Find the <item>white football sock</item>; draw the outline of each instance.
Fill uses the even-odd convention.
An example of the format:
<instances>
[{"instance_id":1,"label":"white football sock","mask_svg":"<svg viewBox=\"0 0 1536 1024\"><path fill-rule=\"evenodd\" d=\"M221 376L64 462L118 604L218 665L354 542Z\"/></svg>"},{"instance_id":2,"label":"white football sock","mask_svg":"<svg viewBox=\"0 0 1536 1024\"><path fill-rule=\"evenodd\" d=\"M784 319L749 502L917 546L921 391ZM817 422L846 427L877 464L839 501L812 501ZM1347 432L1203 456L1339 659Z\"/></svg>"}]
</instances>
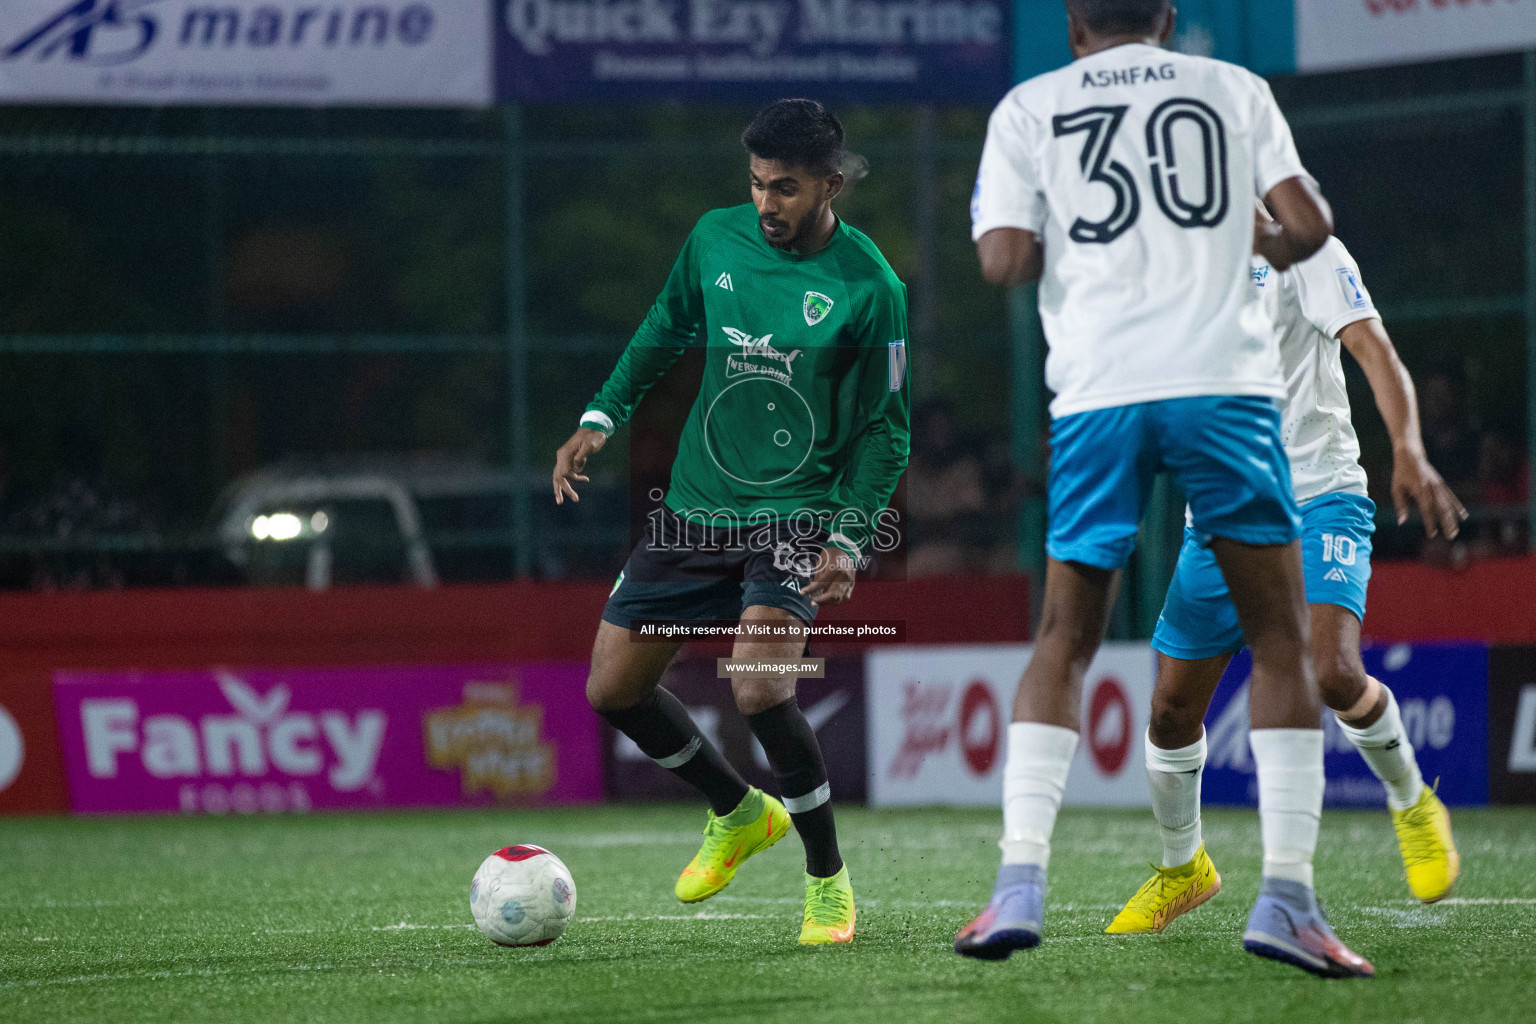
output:
<instances>
[{"instance_id":1,"label":"white football sock","mask_svg":"<svg viewBox=\"0 0 1536 1024\"><path fill-rule=\"evenodd\" d=\"M1259 729L1250 731L1250 741L1257 768L1263 852L1263 876L1295 881L1310 887L1313 883L1312 861L1318 837L1325 782L1323 766L1323 733L1321 729Z\"/></svg>"},{"instance_id":2,"label":"white football sock","mask_svg":"<svg viewBox=\"0 0 1536 1024\"><path fill-rule=\"evenodd\" d=\"M1009 725L1007 760L1005 766L1003 803L1004 817L1004 835L999 844L1003 852L1002 864L1034 864L1043 870L1048 866L1051 837L1078 737L1073 730L1039 723L1015 722Z\"/></svg>"},{"instance_id":3,"label":"white football sock","mask_svg":"<svg viewBox=\"0 0 1536 1024\"><path fill-rule=\"evenodd\" d=\"M1387 790L1387 802L1394 810L1405 810L1417 803L1424 785L1412 745L1404 729L1398 704L1392 692L1383 684L1378 684L1387 695L1387 708L1376 722L1366 728L1356 728L1340 720L1340 727Z\"/></svg>"},{"instance_id":4,"label":"white football sock","mask_svg":"<svg viewBox=\"0 0 1536 1024\"><path fill-rule=\"evenodd\" d=\"M1145 759L1152 804L1164 847L1163 864L1166 868L1189 864L1202 844L1200 809L1201 780L1207 753L1206 737L1203 732L1196 744L1167 751L1154 745L1149 732L1145 745Z\"/></svg>"}]
</instances>

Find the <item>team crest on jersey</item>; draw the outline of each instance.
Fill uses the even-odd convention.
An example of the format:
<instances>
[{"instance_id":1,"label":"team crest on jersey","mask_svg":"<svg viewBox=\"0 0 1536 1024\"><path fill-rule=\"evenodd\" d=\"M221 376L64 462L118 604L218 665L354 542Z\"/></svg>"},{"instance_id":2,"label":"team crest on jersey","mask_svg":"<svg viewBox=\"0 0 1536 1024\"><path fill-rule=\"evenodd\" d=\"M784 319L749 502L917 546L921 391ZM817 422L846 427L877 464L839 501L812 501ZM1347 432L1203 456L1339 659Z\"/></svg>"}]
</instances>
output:
<instances>
[{"instance_id":1,"label":"team crest on jersey","mask_svg":"<svg viewBox=\"0 0 1536 1024\"><path fill-rule=\"evenodd\" d=\"M835 302L824 294L810 290L804 296L803 312L806 323L810 326L814 326L823 320L829 314Z\"/></svg>"}]
</instances>

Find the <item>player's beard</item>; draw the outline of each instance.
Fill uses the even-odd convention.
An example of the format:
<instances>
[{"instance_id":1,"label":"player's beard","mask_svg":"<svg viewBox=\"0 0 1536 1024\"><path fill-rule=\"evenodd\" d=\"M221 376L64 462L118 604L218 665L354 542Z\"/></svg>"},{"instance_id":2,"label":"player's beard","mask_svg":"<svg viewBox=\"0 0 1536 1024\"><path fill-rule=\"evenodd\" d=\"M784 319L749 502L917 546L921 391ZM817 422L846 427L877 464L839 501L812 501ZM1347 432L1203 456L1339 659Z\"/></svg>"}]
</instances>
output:
<instances>
[{"instance_id":1,"label":"player's beard","mask_svg":"<svg viewBox=\"0 0 1536 1024\"><path fill-rule=\"evenodd\" d=\"M775 225L788 224L789 230L779 238L768 233L769 223L760 217L760 227L766 240L770 246L783 250L791 250L805 235L806 229L818 212L814 209L809 211L799 220L791 224L784 221L774 221Z\"/></svg>"}]
</instances>

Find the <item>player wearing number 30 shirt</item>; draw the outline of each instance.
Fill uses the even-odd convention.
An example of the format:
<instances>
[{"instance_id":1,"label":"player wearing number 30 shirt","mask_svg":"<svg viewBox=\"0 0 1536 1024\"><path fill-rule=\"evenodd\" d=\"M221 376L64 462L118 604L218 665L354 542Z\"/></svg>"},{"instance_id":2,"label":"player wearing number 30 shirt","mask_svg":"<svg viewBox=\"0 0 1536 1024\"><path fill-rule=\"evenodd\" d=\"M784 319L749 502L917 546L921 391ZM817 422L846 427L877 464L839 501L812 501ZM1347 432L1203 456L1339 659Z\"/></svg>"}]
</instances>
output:
<instances>
[{"instance_id":1,"label":"player wearing number 30 shirt","mask_svg":"<svg viewBox=\"0 0 1536 1024\"><path fill-rule=\"evenodd\" d=\"M1186 396L1235 395L1280 398L1284 393L1278 351L1247 270L1253 246L1252 195L1265 195L1281 181L1306 174L1286 123L1263 79L1239 67L1142 45L1117 47L1029 81L1012 90L991 116L973 203L973 239L999 228L1025 228L1040 238L1046 257L1038 304L1050 348L1045 381L1055 393L1052 416Z\"/></svg>"},{"instance_id":2,"label":"player wearing number 30 shirt","mask_svg":"<svg viewBox=\"0 0 1536 1024\"><path fill-rule=\"evenodd\" d=\"M1286 394L1278 346L1249 269L1255 250L1281 271L1319 251L1331 232L1331 213L1299 159L1290 131L1264 80L1232 64L1164 51L1175 22L1168 0L1066 0L1073 64L1016 86L992 114L973 201L973 231L986 280L1007 286L1039 281L1038 301L1049 350L1045 376L1054 398L1045 595L1039 634L1017 692L1004 771L1002 862L988 906L955 937L960 955L997 960L1041 942L1051 834L1077 741L1081 681L1095 652L1155 474L1170 471L1188 498L1194 528L1219 565L1254 657L1249 709L1264 846L1263 884L1242 939L1245 950L1327 976L1369 976L1374 968L1339 942L1316 903L1311 869L1323 796L1323 738L1313 670L1306 653L1307 613L1298 539L1301 524L1281 435L1278 401ZM1276 222L1259 222L1253 196L1266 198Z\"/></svg>"}]
</instances>

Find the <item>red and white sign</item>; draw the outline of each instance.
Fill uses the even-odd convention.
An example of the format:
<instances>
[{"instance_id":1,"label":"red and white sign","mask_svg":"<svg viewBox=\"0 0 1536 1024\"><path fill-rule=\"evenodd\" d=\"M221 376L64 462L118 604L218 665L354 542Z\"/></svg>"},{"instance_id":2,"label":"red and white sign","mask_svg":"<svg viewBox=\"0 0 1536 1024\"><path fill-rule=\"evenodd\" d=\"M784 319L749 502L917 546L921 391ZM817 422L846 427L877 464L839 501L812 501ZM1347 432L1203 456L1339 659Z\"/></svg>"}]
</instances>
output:
<instances>
[{"instance_id":1,"label":"red and white sign","mask_svg":"<svg viewBox=\"0 0 1536 1024\"><path fill-rule=\"evenodd\" d=\"M1536 0L1296 0L1296 59L1298 71L1308 72L1365 66L1413 62L1523 49L1536 46Z\"/></svg>"},{"instance_id":2,"label":"red and white sign","mask_svg":"<svg viewBox=\"0 0 1536 1024\"><path fill-rule=\"evenodd\" d=\"M0 675L0 814L11 813L29 814L62 812L68 808L61 763L61 756L50 693L46 681L24 676Z\"/></svg>"},{"instance_id":3,"label":"red and white sign","mask_svg":"<svg viewBox=\"0 0 1536 1024\"><path fill-rule=\"evenodd\" d=\"M944 805L1000 806L1008 729L1017 682L1029 658L1031 645L885 647L866 654L866 687L870 803L881 806ZM1098 806L1147 806L1143 745L1154 678L1154 656L1146 643L1105 644L1084 681L1079 744L1065 793L1065 803Z\"/></svg>"}]
</instances>

